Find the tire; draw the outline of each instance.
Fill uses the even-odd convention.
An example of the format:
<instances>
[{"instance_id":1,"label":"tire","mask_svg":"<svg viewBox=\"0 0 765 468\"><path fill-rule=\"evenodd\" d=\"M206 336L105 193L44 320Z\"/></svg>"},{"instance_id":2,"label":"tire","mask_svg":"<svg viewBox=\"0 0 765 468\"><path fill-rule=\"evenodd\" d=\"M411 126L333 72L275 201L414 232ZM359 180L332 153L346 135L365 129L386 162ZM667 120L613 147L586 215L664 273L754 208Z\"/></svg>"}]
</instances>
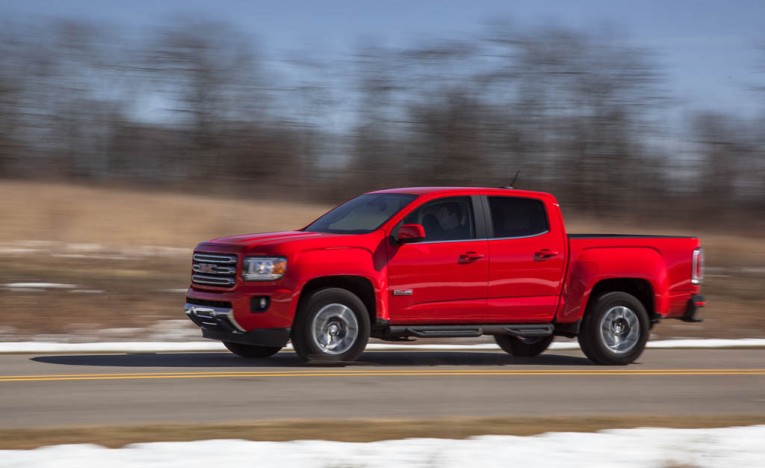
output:
<instances>
[{"instance_id":1,"label":"tire","mask_svg":"<svg viewBox=\"0 0 765 468\"><path fill-rule=\"evenodd\" d=\"M293 328L292 341L295 351L304 362L318 363L325 362L349 362L358 358L365 349L370 333L370 318L364 303L354 294L344 289L336 288L326 288L315 292L301 302Z\"/></svg>"},{"instance_id":2,"label":"tire","mask_svg":"<svg viewBox=\"0 0 765 468\"><path fill-rule=\"evenodd\" d=\"M495 341L504 351L516 357L533 357L537 356L546 350L550 345L554 339L553 335L538 337L517 337L506 335L495 335Z\"/></svg>"},{"instance_id":3,"label":"tire","mask_svg":"<svg viewBox=\"0 0 765 468\"><path fill-rule=\"evenodd\" d=\"M270 357L279 352L283 348L278 347L251 345L238 343L223 341L224 346L233 353L241 357L253 359L266 358Z\"/></svg>"},{"instance_id":4,"label":"tire","mask_svg":"<svg viewBox=\"0 0 765 468\"><path fill-rule=\"evenodd\" d=\"M628 293L620 292L609 292L594 298L587 310L582 324L578 340L584 354L593 362L604 365L626 365L635 361L643 352L650 333L650 323L644 306L638 299Z\"/></svg>"}]
</instances>

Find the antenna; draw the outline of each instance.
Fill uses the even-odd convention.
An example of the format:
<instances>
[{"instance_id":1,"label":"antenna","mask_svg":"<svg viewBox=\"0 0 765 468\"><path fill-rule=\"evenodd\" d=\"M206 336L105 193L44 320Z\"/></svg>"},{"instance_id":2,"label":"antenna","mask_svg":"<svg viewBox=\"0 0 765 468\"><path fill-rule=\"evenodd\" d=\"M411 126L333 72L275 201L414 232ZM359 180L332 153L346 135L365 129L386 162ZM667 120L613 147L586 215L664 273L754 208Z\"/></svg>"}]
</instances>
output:
<instances>
[{"instance_id":1,"label":"antenna","mask_svg":"<svg viewBox=\"0 0 765 468\"><path fill-rule=\"evenodd\" d=\"M520 170L518 170L515 175L510 185L500 187L500 188L507 189L513 189L516 182L519 176L520 172Z\"/></svg>"},{"instance_id":2,"label":"antenna","mask_svg":"<svg viewBox=\"0 0 765 468\"><path fill-rule=\"evenodd\" d=\"M513 188L517 180L520 173L520 168L516 173L510 185L512 189L512 186Z\"/></svg>"}]
</instances>

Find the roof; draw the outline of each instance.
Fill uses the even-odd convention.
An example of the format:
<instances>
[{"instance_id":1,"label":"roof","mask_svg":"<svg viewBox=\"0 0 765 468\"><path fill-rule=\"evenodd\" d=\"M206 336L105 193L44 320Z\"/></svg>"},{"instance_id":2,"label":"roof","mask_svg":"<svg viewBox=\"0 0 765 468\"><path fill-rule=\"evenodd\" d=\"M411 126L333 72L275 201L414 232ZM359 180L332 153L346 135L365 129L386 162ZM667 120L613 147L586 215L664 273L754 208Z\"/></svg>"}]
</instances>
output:
<instances>
[{"instance_id":1,"label":"roof","mask_svg":"<svg viewBox=\"0 0 765 468\"><path fill-rule=\"evenodd\" d=\"M542 198L553 197L549 194L544 192L488 187L405 187L403 188L395 188L375 191L370 193L391 193L421 195L427 194L454 195L474 195L478 194L489 195L508 195L525 196L537 198Z\"/></svg>"}]
</instances>

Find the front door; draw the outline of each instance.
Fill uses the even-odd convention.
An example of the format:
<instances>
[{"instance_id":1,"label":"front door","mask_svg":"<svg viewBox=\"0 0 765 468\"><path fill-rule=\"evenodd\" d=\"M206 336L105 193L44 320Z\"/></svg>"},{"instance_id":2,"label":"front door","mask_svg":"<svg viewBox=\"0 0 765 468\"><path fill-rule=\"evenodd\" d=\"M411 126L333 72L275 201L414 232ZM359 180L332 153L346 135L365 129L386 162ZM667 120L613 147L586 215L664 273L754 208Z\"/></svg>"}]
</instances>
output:
<instances>
[{"instance_id":1,"label":"front door","mask_svg":"<svg viewBox=\"0 0 765 468\"><path fill-rule=\"evenodd\" d=\"M401 245L393 244L390 249L388 261L390 313L391 324L415 324L472 323L481 322L486 312L487 285L489 262L486 238L477 239L475 208L477 204L477 197L445 197L428 202L406 216L402 224L420 224L424 227L426 238L421 242Z\"/></svg>"}]
</instances>

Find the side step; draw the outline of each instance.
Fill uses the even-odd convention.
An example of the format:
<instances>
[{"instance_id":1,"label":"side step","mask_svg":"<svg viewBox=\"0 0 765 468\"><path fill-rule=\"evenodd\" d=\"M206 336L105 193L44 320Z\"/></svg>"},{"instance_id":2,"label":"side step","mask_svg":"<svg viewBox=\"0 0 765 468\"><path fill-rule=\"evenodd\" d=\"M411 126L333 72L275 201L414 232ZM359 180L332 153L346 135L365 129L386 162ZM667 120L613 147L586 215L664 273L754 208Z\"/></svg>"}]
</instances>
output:
<instances>
[{"instance_id":1,"label":"side step","mask_svg":"<svg viewBox=\"0 0 765 468\"><path fill-rule=\"evenodd\" d=\"M518 337L542 337L552 335L554 331L554 324L519 324L506 326L503 328L506 332L505 334Z\"/></svg>"},{"instance_id":2,"label":"side step","mask_svg":"<svg viewBox=\"0 0 765 468\"><path fill-rule=\"evenodd\" d=\"M539 337L552 335L554 331L554 324L488 324L486 325L427 325L393 326L388 327L385 334L388 339L409 337L432 338L461 337L478 337L482 335L508 335L520 337Z\"/></svg>"},{"instance_id":3,"label":"side step","mask_svg":"<svg viewBox=\"0 0 765 468\"><path fill-rule=\"evenodd\" d=\"M481 326L469 326L451 325L437 326L433 326L394 326L389 328L390 334L396 336L412 336L424 338L459 337L480 337L483 333Z\"/></svg>"}]
</instances>

